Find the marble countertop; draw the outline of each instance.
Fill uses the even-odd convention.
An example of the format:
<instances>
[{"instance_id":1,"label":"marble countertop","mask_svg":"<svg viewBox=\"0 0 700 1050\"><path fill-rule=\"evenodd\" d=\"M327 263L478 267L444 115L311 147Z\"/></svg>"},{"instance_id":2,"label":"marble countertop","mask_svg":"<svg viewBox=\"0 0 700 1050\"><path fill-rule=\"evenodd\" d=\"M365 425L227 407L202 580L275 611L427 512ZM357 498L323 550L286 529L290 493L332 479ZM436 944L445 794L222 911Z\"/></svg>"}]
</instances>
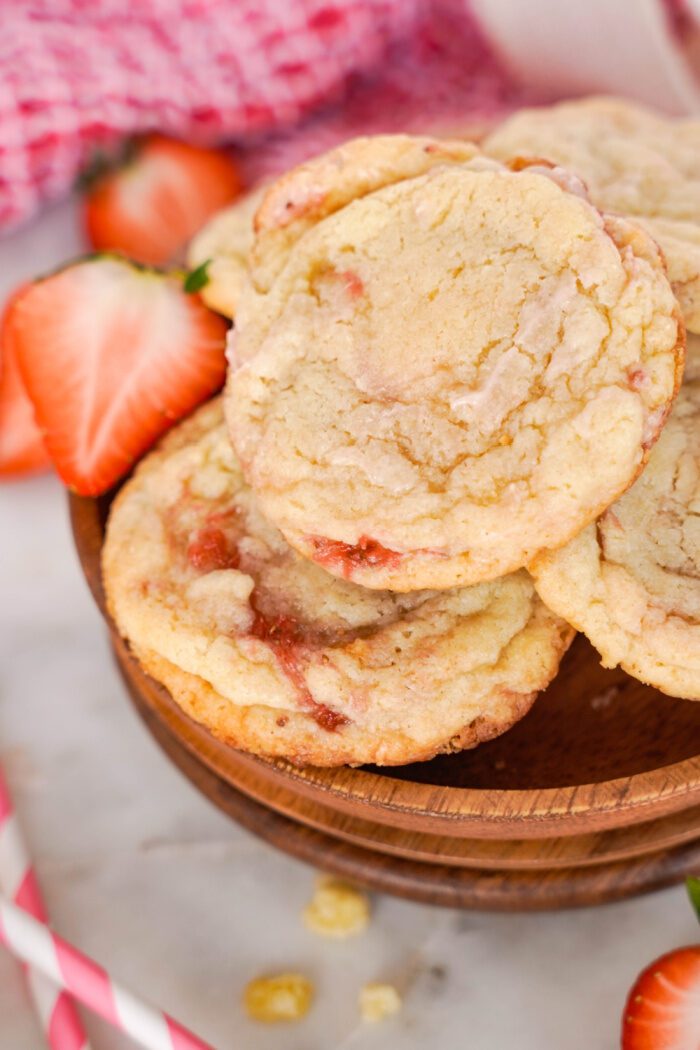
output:
<instances>
[{"instance_id":1,"label":"marble countertop","mask_svg":"<svg viewBox=\"0 0 700 1050\"><path fill-rule=\"evenodd\" d=\"M64 494L54 477L0 485L0 758L13 789L56 930L103 963L126 984L165 1008L220 1050L369 1050L378 1046L400 1050L468 1045L469 1050L615 1050L625 994L639 969L658 953L697 938L696 924L680 888L616 905L554 914L498 915L441 910L376 895L369 931L343 943L323 940L304 930L299 915L312 890L313 872L238 828L203 799L164 758L127 701L72 548ZM0 297L22 279L82 251L74 206L62 205L0 243ZM298 1025L264 1028L247 1021L240 1006L241 989L252 976L282 969L302 969L317 983L317 1000L307 1019ZM43 1046L18 967L0 948L0 1050L38 1050ZM397 1017L373 1027L360 1023L355 1002L360 985L379 978L398 982L404 990L404 1008ZM95 1050L117 1050L130 1044L105 1026L87 1019Z\"/></svg>"}]
</instances>

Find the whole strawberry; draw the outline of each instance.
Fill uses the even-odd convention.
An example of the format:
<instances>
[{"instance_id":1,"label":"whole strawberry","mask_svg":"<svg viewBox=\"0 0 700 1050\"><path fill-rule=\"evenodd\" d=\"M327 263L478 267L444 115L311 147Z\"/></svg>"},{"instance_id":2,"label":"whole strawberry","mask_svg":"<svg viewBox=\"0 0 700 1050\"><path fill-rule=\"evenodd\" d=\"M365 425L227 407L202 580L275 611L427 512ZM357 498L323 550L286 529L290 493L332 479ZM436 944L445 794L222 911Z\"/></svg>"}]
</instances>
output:
<instances>
[{"instance_id":1,"label":"whole strawberry","mask_svg":"<svg viewBox=\"0 0 700 1050\"><path fill-rule=\"evenodd\" d=\"M175 259L210 216L233 200L241 192L242 184L238 169L233 160L222 151L195 146L161 135L154 134L131 143L122 164L86 177L85 224L90 243L96 250L119 251L138 261L154 265L163 265Z\"/></svg>"}]
</instances>

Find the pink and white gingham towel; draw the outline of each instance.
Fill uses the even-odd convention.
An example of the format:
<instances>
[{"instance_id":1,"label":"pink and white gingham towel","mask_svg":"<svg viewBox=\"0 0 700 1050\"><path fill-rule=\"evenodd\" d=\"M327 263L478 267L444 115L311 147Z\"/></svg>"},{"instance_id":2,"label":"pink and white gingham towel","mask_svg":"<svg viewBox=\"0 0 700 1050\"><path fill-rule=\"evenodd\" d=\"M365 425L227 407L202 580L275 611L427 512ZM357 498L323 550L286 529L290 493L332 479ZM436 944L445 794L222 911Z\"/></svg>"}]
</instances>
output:
<instances>
[{"instance_id":1,"label":"pink and white gingham towel","mask_svg":"<svg viewBox=\"0 0 700 1050\"><path fill-rule=\"evenodd\" d=\"M473 112L498 112L515 99L507 80L481 38L465 0L3 0L0 4L0 229L26 218L45 200L65 195L93 149L129 134L156 129L194 140L252 142L250 175L267 174L360 131L423 128Z\"/></svg>"}]
</instances>

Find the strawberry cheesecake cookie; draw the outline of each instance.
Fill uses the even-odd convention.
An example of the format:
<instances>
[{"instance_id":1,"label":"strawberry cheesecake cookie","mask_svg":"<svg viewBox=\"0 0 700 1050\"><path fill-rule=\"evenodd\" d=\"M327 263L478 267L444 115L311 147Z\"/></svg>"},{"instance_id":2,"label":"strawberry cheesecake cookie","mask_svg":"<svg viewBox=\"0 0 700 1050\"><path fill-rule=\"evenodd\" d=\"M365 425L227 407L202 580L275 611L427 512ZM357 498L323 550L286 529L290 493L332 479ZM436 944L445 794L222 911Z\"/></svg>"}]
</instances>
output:
<instances>
[{"instance_id":1,"label":"strawberry cheesecake cookie","mask_svg":"<svg viewBox=\"0 0 700 1050\"><path fill-rule=\"evenodd\" d=\"M330 182L334 154L305 165L268 192L257 217L250 281L241 292L226 400L230 431L244 471L264 513L295 549L333 573L368 587L401 591L469 585L516 571L543 549L561 547L630 486L646 460L675 395L682 368L684 331L658 248L645 232L622 218L603 215L589 203L579 179L545 165L513 171L478 155L459 161L451 145L429 144L430 170L402 167L392 182L370 192L367 181L369 142L345 146L340 193L325 204ZM357 184L353 183L352 162L362 157Z\"/></svg>"},{"instance_id":2,"label":"strawberry cheesecake cookie","mask_svg":"<svg viewBox=\"0 0 700 1050\"><path fill-rule=\"evenodd\" d=\"M515 157L544 158L570 168L584 180L594 203L604 210L636 217L660 245L667 260L669 274L689 329L700 333L700 120L667 118L629 102L602 97L558 104L552 107L522 110L504 122L483 142L484 151L504 161Z\"/></svg>"},{"instance_id":3,"label":"strawberry cheesecake cookie","mask_svg":"<svg viewBox=\"0 0 700 1050\"><path fill-rule=\"evenodd\" d=\"M377 135L353 139L296 167L279 178L265 195L254 221L255 236L250 259L253 281L257 291L267 291L275 277L285 265L289 251L305 232L330 215L384 187L419 176L435 168L467 163L479 157L479 148L472 143L460 140L445 140L422 136L396 135ZM480 162L489 168L495 166L485 158Z\"/></svg>"},{"instance_id":4,"label":"strawberry cheesecake cookie","mask_svg":"<svg viewBox=\"0 0 700 1050\"><path fill-rule=\"evenodd\" d=\"M627 673L671 695L700 700L700 382L684 382L673 411L642 475L623 497L562 550L540 557L533 568L537 589L546 603L587 635L601 655L605 666L620 665Z\"/></svg>"},{"instance_id":5,"label":"strawberry cheesecake cookie","mask_svg":"<svg viewBox=\"0 0 700 1050\"><path fill-rule=\"evenodd\" d=\"M470 141L438 139L424 136L392 135L355 139L295 169L291 176L283 176L274 184L264 184L215 216L192 241L188 253L188 266L196 268L209 261L208 282L200 294L209 307L230 318L236 314L241 291L247 275L249 260L255 243L255 271L258 284L265 283L269 271L274 272L291 243L319 219L355 199L392 182L424 172L439 163L459 163L472 159L479 151Z\"/></svg>"},{"instance_id":6,"label":"strawberry cheesecake cookie","mask_svg":"<svg viewBox=\"0 0 700 1050\"><path fill-rule=\"evenodd\" d=\"M293 551L263 516L241 473L226 433L220 401L212 402L170 433L123 487L111 511L102 561L109 611L147 672L163 683L186 712L227 743L258 753L321 765L373 762L385 764L404 763L474 746L503 732L527 712L536 694L553 679L573 631L541 602L525 572L466 589L405 595L366 590L346 580L337 580Z\"/></svg>"}]
</instances>

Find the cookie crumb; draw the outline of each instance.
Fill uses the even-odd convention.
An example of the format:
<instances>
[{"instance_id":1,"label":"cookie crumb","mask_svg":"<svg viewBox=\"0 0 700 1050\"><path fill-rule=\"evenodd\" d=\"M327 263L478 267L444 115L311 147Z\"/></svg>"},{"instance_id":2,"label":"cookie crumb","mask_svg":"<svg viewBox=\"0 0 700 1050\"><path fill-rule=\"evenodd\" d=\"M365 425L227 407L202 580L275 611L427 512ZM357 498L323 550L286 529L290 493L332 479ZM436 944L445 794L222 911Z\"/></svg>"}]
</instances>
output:
<instances>
[{"instance_id":1,"label":"cookie crumb","mask_svg":"<svg viewBox=\"0 0 700 1050\"><path fill-rule=\"evenodd\" d=\"M311 982L301 973L284 973L275 976L258 978L249 982L244 991L243 999L245 1008L250 1018L259 1022L268 1023L295 1021L302 1019L309 1011L314 996L314 988Z\"/></svg>"},{"instance_id":2,"label":"cookie crumb","mask_svg":"<svg viewBox=\"0 0 700 1050\"><path fill-rule=\"evenodd\" d=\"M302 913L305 925L315 933L325 937L344 938L358 934L365 929L369 921L370 907L367 895L355 887L332 876L323 875L318 878L313 898Z\"/></svg>"},{"instance_id":3,"label":"cookie crumb","mask_svg":"<svg viewBox=\"0 0 700 1050\"><path fill-rule=\"evenodd\" d=\"M397 990L394 986L384 983L368 983L360 990L359 999L360 1012L363 1020L372 1023L377 1023L397 1013L401 1007L401 998Z\"/></svg>"}]
</instances>

